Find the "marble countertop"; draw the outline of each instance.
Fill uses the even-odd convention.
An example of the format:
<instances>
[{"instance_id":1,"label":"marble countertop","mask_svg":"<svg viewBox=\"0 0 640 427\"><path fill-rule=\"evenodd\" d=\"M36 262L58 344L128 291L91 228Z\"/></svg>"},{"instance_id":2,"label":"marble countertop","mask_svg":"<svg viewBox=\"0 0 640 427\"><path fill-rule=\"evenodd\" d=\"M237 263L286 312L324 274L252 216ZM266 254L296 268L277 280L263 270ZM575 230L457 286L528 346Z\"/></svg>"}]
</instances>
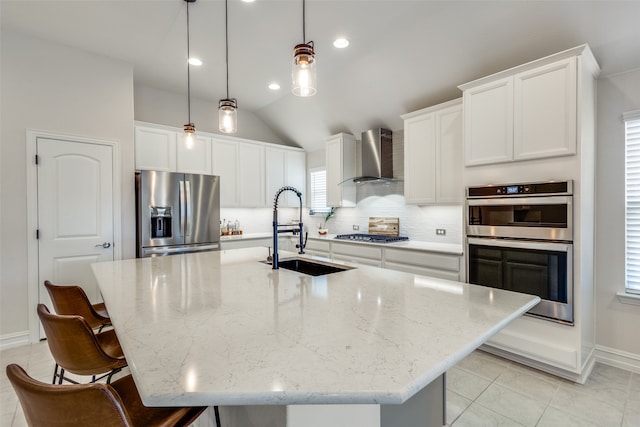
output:
<instances>
[{"instance_id":1,"label":"marble countertop","mask_svg":"<svg viewBox=\"0 0 640 427\"><path fill-rule=\"evenodd\" d=\"M265 257L263 247L98 263L92 267L144 404L151 406L210 405L371 404L401 404L539 301L538 297L361 265L343 272L314 277L283 269L275 270L260 261ZM281 259L293 254L282 251Z\"/></svg>"}]
</instances>

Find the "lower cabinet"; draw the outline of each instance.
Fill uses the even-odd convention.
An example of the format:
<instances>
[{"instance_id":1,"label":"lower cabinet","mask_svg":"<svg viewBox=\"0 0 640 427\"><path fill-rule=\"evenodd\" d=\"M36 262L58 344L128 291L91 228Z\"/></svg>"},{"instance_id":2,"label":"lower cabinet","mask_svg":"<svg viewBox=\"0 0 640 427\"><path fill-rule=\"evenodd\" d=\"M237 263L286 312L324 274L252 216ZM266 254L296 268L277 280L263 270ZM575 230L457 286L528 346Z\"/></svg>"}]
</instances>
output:
<instances>
[{"instance_id":1,"label":"lower cabinet","mask_svg":"<svg viewBox=\"0 0 640 427\"><path fill-rule=\"evenodd\" d=\"M320 256L350 263L380 267L393 270L456 281L465 281L462 255L423 250L401 249L390 247L352 243L348 243L325 240L309 239L305 251L308 255Z\"/></svg>"},{"instance_id":2,"label":"lower cabinet","mask_svg":"<svg viewBox=\"0 0 640 427\"><path fill-rule=\"evenodd\" d=\"M306 244L305 253L312 256L316 256L330 258L331 246L330 242L321 240L309 239Z\"/></svg>"},{"instance_id":3,"label":"lower cabinet","mask_svg":"<svg viewBox=\"0 0 640 427\"><path fill-rule=\"evenodd\" d=\"M378 267L382 267L382 248L375 246L370 246L346 244L331 242L331 257L336 260Z\"/></svg>"},{"instance_id":4,"label":"lower cabinet","mask_svg":"<svg viewBox=\"0 0 640 427\"><path fill-rule=\"evenodd\" d=\"M268 254L266 248L272 246L272 238L268 237L263 238L249 239L241 239L221 240L220 245L221 250L237 249L241 248L260 247L265 247L265 260Z\"/></svg>"},{"instance_id":5,"label":"lower cabinet","mask_svg":"<svg viewBox=\"0 0 640 427\"><path fill-rule=\"evenodd\" d=\"M399 271L457 281L461 281L461 270L462 257L458 255L420 251L404 250L399 249L385 248L385 268Z\"/></svg>"}]
</instances>

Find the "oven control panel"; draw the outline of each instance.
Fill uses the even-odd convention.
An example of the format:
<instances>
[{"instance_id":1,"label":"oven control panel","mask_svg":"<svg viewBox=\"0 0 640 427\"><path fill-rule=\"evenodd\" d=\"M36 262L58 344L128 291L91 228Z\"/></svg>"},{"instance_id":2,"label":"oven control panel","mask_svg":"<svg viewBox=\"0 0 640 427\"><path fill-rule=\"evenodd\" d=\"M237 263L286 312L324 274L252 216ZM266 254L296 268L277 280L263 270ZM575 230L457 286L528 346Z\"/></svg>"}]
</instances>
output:
<instances>
[{"instance_id":1,"label":"oven control panel","mask_svg":"<svg viewBox=\"0 0 640 427\"><path fill-rule=\"evenodd\" d=\"M551 182L501 185L494 185L475 187L468 187L466 195L470 198L476 198L497 197L539 195L571 195L572 191L572 181L561 181L557 182Z\"/></svg>"}]
</instances>

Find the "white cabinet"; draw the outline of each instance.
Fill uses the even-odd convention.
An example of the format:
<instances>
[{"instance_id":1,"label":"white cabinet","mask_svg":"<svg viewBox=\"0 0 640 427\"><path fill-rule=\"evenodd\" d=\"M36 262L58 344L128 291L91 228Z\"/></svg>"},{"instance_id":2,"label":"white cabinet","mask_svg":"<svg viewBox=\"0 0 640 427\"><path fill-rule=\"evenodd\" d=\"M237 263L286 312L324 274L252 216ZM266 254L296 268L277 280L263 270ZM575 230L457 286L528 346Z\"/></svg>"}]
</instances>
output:
<instances>
[{"instance_id":1,"label":"white cabinet","mask_svg":"<svg viewBox=\"0 0 640 427\"><path fill-rule=\"evenodd\" d=\"M211 174L211 141L209 137L196 134L192 144L187 145L183 132L173 128L146 126L135 125L135 159L136 169L140 170L144 169L174 172L201 174Z\"/></svg>"},{"instance_id":2,"label":"white cabinet","mask_svg":"<svg viewBox=\"0 0 640 427\"><path fill-rule=\"evenodd\" d=\"M239 158L238 165L238 172L237 176L238 180L239 204L243 207L264 207L266 204L265 196L264 173L264 148L262 145L242 142L238 147L238 154Z\"/></svg>"},{"instance_id":3,"label":"white cabinet","mask_svg":"<svg viewBox=\"0 0 640 427\"><path fill-rule=\"evenodd\" d=\"M284 186L291 186L302 192L304 206L304 198L306 187L306 157L305 152L301 150L283 149L272 147L267 147L265 151L266 187L266 202L268 206L272 206L273 202L273 198L278 190ZM299 207L300 203L298 197L292 192L288 191L282 193L279 200L279 207Z\"/></svg>"},{"instance_id":4,"label":"white cabinet","mask_svg":"<svg viewBox=\"0 0 640 427\"><path fill-rule=\"evenodd\" d=\"M461 281L461 269L462 257L458 255L441 253L389 248L385 248L385 259L384 266L388 269L400 271L451 280Z\"/></svg>"},{"instance_id":5,"label":"white cabinet","mask_svg":"<svg viewBox=\"0 0 640 427\"><path fill-rule=\"evenodd\" d=\"M135 126L135 163L137 171L142 169L174 172L176 171L176 147L177 135L175 130L151 127L139 126Z\"/></svg>"},{"instance_id":6,"label":"white cabinet","mask_svg":"<svg viewBox=\"0 0 640 427\"><path fill-rule=\"evenodd\" d=\"M309 255L329 258L331 251L331 242L327 241L312 239L308 239L306 245L305 249L305 253Z\"/></svg>"},{"instance_id":7,"label":"white cabinet","mask_svg":"<svg viewBox=\"0 0 640 427\"><path fill-rule=\"evenodd\" d=\"M577 99L576 58L570 58L515 75L514 80L514 159L521 160L533 158L568 155L576 153L577 129Z\"/></svg>"},{"instance_id":8,"label":"white cabinet","mask_svg":"<svg viewBox=\"0 0 640 427\"><path fill-rule=\"evenodd\" d=\"M543 65L526 67L521 71L516 70L500 73L495 77L490 76L486 78L459 86L463 90L465 159L468 166L568 155L576 154L577 122L577 62L575 56L549 63L543 61Z\"/></svg>"},{"instance_id":9,"label":"white cabinet","mask_svg":"<svg viewBox=\"0 0 640 427\"><path fill-rule=\"evenodd\" d=\"M382 267L382 248L375 246L369 246L354 244L334 242L331 242L331 255L332 259L344 261L359 264Z\"/></svg>"},{"instance_id":10,"label":"white cabinet","mask_svg":"<svg viewBox=\"0 0 640 427\"><path fill-rule=\"evenodd\" d=\"M302 192L302 203L304 207L306 203L306 153L302 150L287 150L286 155L285 163L286 171L285 175L286 179L285 184L292 186ZM299 207L299 199L289 191L288 198L288 205L292 207Z\"/></svg>"},{"instance_id":11,"label":"white cabinet","mask_svg":"<svg viewBox=\"0 0 640 427\"><path fill-rule=\"evenodd\" d=\"M220 176L220 201L221 207L236 207L240 204L238 188L238 143L234 141L213 138L212 143L212 174Z\"/></svg>"},{"instance_id":12,"label":"white cabinet","mask_svg":"<svg viewBox=\"0 0 640 427\"><path fill-rule=\"evenodd\" d=\"M211 174L220 176L220 207L271 207L276 190L285 185L290 185L300 190L304 194L306 187L306 153L300 149L221 135L204 133L196 133L193 143L187 146L182 129L136 121L135 130L135 141L136 169L141 169L200 174ZM286 191L280 199L280 206L299 207L299 201L295 194Z\"/></svg>"},{"instance_id":13,"label":"white cabinet","mask_svg":"<svg viewBox=\"0 0 640 427\"><path fill-rule=\"evenodd\" d=\"M462 203L464 193L462 181L462 143L462 104L460 99L411 113L401 116L404 120L404 165L405 169L404 188L406 204Z\"/></svg>"},{"instance_id":14,"label":"white cabinet","mask_svg":"<svg viewBox=\"0 0 640 427\"><path fill-rule=\"evenodd\" d=\"M242 248L259 247L264 247L264 259L266 259L269 253L267 247L272 247L272 239L268 237L263 238L249 239L244 238L234 239L226 239L220 241L220 250L229 250Z\"/></svg>"},{"instance_id":15,"label":"white cabinet","mask_svg":"<svg viewBox=\"0 0 640 427\"><path fill-rule=\"evenodd\" d=\"M353 135L343 133L332 136L328 139L326 145L327 200L327 205L333 207L354 207L356 204L356 192L355 183L351 182L344 182L345 180L356 176L356 141Z\"/></svg>"},{"instance_id":16,"label":"white cabinet","mask_svg":"<svg viewBox=\"0 0 640 427\"><path fill-rule=\"evenodd\" d=\"M176 172L199 174L212 174L212 142L210 137L196 135L191 145L187 145L182 137L177 137L176 152Z\"/></svg>"}]
</instances>

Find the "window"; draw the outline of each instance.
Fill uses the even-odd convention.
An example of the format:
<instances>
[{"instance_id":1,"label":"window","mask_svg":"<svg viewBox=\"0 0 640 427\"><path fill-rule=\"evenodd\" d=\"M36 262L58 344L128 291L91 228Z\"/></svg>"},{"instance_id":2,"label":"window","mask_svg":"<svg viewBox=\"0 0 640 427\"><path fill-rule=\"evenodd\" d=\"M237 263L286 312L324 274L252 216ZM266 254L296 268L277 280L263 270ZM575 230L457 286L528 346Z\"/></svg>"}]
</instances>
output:
<instances>
[{"instance_id":1,"label":"window","mask_svg":"<svg viewBox=\"0 0 640 427\"><path fill-rule=\"evenodd\" d=\"M310 211L310 215L319 214L323 214L329 212L332 208L327 207L326 176L326 170L318 168L310 170L310 194L311 192Z\"/></svg>"},{"instance_id":2,"label":"window","mask_svg":"<svg viewBox=\"0 0 640 427\"><path fill-rule=\"evenodd\" d=\"M640 111L635 111L624 115L626 156L625 161L625 208L626 274L626 292L640 294Z\"/></svg>"}]
</instances>

